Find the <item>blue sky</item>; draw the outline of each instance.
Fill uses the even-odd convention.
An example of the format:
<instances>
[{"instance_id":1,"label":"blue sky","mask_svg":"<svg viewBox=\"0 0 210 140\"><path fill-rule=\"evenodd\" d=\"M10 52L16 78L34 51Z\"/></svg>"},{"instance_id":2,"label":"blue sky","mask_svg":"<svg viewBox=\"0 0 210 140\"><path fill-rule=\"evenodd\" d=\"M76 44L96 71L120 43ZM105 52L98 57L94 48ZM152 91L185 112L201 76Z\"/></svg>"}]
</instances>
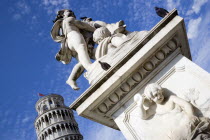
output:
<instances>
[{"instance_id":1,"label":"blue sky","mask_svg":"<svg viewBox=\"0 0 210 140\"><path fill-rule=\"evenodd\" d=\"M78 18L84 16L91 17L95 20L101 20L109 23L113 23L120 20L124 20L129 31L149 30L162 19L156 15L154 10L154 6L163 7L170 11L177 7L179 15L185 19L186 28L190 45L193 61L207 71L210 72L210 1L206 0L155 0L151 1L137 0L1 0L0 6L1 12L0 28L1 32L0 37L1 44L0 63L1 67L0 72L1 81L0 82L0 90L1 94L0 103L0 140L36 140L35 130L33 124L37 114L34 105L38 99L37 92L45 94L50 93L57 93L61 95L65 98L65 104L68 106L82 93L89 87L88 83L86 79L82 77L78 80L78 85L82 88L78 91L73 91L65 82L77 60L73 60L69 65L64 65L56 61L54 57L59 49L59 44L54 42L50 36L50 31L53 24L52 22L58 9L72 9ZM75 112L75 116L85 140L125 140L120 132L91 121L79 116Z\"/></svg>"}]
</instances>

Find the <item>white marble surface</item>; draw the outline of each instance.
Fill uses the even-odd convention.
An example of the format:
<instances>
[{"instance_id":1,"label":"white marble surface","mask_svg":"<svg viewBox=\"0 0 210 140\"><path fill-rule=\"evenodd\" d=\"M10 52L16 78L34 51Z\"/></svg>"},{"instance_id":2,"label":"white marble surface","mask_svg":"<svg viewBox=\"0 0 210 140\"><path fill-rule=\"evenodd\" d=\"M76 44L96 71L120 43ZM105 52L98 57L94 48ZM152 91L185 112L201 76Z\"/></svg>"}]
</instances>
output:
<instances>
[{"instance_id":1,"label":"white marble surface","mask_svg":"<svg viewBox=\"0 0 210 140\"><path fill-rule=\"evenodd\" d=\"M195 110L197 117L209 117L209 104L210 96L209 91L210 75L191 61L191 57L183 20L180 16L172 15L177 11L173 11L153 28L145 37L142 41L137 40L128 45L122 46L117 52L113 52L113 57L108 55L101 58L101 60L110 63L112 67L106 72L101 71L96 64L96 70L91 74L89 74L89 79L93 82L90 88L81 95L70 107L76 110L78 114L82 116L97 122L116 129L120 129L128 140L153 140L162 139L167 140L174 139L173 131L178 133L179 129L173 129L176 125L185 129L183 123L190 123L186 116L182 111L176 116L178 110L172 110L169 114L155 115L147 120L141 118L136 104L132 98L138 93L143 94L145 86L150 83L154 83L156 82L164 88L164 92L168 95L174 95L188 102L192 105L198 107L201 111ZM140 46L142 42L148 42L141 47L143 48L133 51ZM123 62L130 54L129 60ZM180 140L185 136L180 135ZM183 135L188 133L183 131ZM157 126L161 126L160 130ZM122 66L118 67L121 64L122 62ZM180 123L177 123L178 119Z\"/></svg>"},{"instance_id":2,"label":"white marble surface","mask_svg":"<svg viewBox=\"0 0 210 140\"><path fill-rule=\"evenodd\" d=\"M139 109L133 99L130 99L125 105L114 114L116 123L119 127L128 140L138 139L145 140L155 140L159 139L168 140L181 140L189 135L189 128L191 121L187 114L178 106L173 109L173 110L163 113L156 114L148 119L142 119L140 114ZM194 106L195 115L199 117L210 117L210 92L210 75L205 71L195 64L186 58L179 54L174 60L152 79L148 83L158 82L163 88L164 93L170 95L174 95L190 103ZM144 92L144 87L136 91L136 93L143 94Z\"/></svg>"}]
</instances>

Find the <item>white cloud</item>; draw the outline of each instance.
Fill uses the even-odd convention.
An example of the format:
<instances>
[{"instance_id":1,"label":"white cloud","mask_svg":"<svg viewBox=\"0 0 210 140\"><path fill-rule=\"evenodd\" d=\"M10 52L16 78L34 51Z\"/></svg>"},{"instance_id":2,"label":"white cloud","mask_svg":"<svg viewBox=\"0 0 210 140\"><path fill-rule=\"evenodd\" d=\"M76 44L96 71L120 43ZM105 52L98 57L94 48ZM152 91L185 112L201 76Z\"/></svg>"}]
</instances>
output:
<instances>
[{"instance_id":1,"label":"white cloud","mask_svg":"<svg viewBox=\"0 0 210 140\"><path fill-rule=\"evenodd\" d=\"M151 3L143 1L144 0L130 0L129 4L128 5L128 15L126 19L124 19L129 21L129 23L127 24L132 25L133 28L135 28L135 30L141 30L140 28L144 27L143 30L150 30L154 25L156 18L155 20L154 16L158 17L157 16L155 12L154 8L153 8ZM159 5L160 3L157 2L153 4L155 5Z\"/></svg>"},{"instance_id":2,"label":"white cloud","mask_svg":"<svg viewBox=\"0 0 210 140\"><path fill-rule=\"evenodd\" d=\"M170 10L171 10L180 6L180 0L167 0L167 9Z\"/></svg>"},{"instance_id":3,"label":"white cloud","mask_svg":"<svg viewBox=\"0 0 210 140\"><path fill-rule=\"evenodd\" d=\"M207 0L194 0L194 3L192 7L193 10L196 14L200 12L201 7L207 2L209 1Z\"/></svg>"},{"instance_id":4,"label":"white cloud","mask_svg":"<svg viewBox=\"0 0 210 140\"><path fill-rule=\"evenodd\" d=\"M16 20L18 20L22 18L22 16L29 14L31 11L31 9L29 5L24 1L20 1L16 3L15 6L15 11L14 9L15 13L13 16L13 19Z\"/></svg>"},{"instance_id":5,"label":"white cloud","mask_svg":"<svg viewBox=\"0 0 210 140\"><path fill-rule=\"evenodd\" d=\"M208 0L194 0L193 4L192 9L188 10L186 14L186 15L190 15L194 13L198 14L199 13L201 8L204 4L208 2Z\"/></svg>"},{"instance_id":6,"label":"white cloud","mask_svg":"<svg viewBox=\"0 0 210 140\"><path fill-rule=\"evenodd\" d=\"M196 63L202 67L206 69L206 68L210 68L209 64L210 62L209 53L210 55L210 48L209 50L210 46L209 44L210 40L209 35L208 38L205 38L202 43L203 44L199 45L197 43L197 47L201 47L197 53L198 53L197 56L196 60L195 58L195 63Z\"/></svg>"},{"instance_id":7,"label":"white cloud","mask_svg":"<svg viewBox=\"0 0 210 140\"><path fill-rule=\"evenodd\" d=\"M17 7L21 12L21 14L29 14L31 10L30 6L26 3L26 2L22 1L17 3Z\"/></svg>"},{"instance_id":8,"label":"white cloud","mask_svg":"<svg viewBox=\"0 0 210 140\"><path fill-rule=\"evenodd\" d=\"M70 4L68 0L58 0L60 1L56 0L42 0L42 4L45 10L47 10L47 13L50 14L54 13L61 9L68 9L70 8Z\"/></svg>"},{"instance_id":9,"label":"white cloud","mask_svg":"<svg viewBox=\"0 0 210 140\"><path fill-rule=\"evenodd\" d=\"M69 0L64 0L63 7L64 7L68 8L70 5L68 1Z\"/></svg>"},{"instance_id":10,"label":"white cloud","mask_svg":"<svg viewBox=\"0 0 210 140\"><path fill-rule=\"evenodd\" d=\"M193 39L197 37L199 30L199 28L202 18L200 17L196 19L191 19L188 24L188 33L187 34L189 39Z\"/></svg>"},{"instance_id":11,"label":"white cloud","mask_svg":"<svg viewBox=\"0 0 210 140\"><path fill-rule=\"evenodd\" d=\"M14 14L13 17L14 20L19 20L21 17L21 15L19 14Z\"/></svg>"},{"instance_id":12,"label":"white cloud","mask_svg":"<svg viewBox=\"0 0 210 140\"><path fill-rule=\"evenodd\" d=\"M91 6L92 10L93 8L96 14L97 12L99 14L101 19L105 18L105 15L107 14L101 14L99 13L104 13L104 11L108 9L106 8L111 6L109 5L113 3L108 3L107 0L96 0L94 1L93 2ZM88 11L88 7L85 6L87 5L83 5L81 10L80 11L83 9L87 9L81 14L79 15L81 16L86 15L87 11Z\"/></svg>"},{"instance_id":13,"label":"white cloud","mask_svg":"<svg viewBox=\"0 0 210 140\"><path fill-rule=\"evenodd\" d=\"M194 62L201 66L202 67L206 69L206 68L210 68L210 56L209 58L210 50L210 44L209 46L210 38L210 22L209 18L210 14L210 10L209 12L206 12L205 16L201 18L203 19L199 26L199 30L198 28L197 33L198 34L196 38L190 40L190 42L192 53L194 58Z\"/></svg>"},{"instance_id":14,"label":"white cloud","mask_svg":"<svg viewBox=\"0 0 210 140\"><path fill-rule=\"evenodd\" d=\"M26 117L23 119L22 118L22 123L27 123L30 119L30 117L28 116Z\"/></svg>"}]
</instances>

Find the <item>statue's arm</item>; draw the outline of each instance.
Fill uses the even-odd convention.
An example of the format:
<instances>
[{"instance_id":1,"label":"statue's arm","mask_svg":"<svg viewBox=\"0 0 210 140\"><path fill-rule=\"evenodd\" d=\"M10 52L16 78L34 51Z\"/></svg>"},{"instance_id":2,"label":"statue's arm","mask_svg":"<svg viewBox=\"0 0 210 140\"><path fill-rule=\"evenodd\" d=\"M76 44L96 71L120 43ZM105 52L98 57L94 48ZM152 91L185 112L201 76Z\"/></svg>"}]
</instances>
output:
<instances>
[{"instance_id":1,"label":"statue's arm","mask_svg":"<svg viewBox=\"0 0 210 140\"><path fill-rule=\"evenodd\" d=\"M197 124L199 121L199 119L196 115L195 117L193 105L190 103L189 103L186 101L176 96L173 95L169 97L169 100L171 100L176 104L177 104L183 108L183 109L189 117L192 123L193 124Z\"/></svg>"},{"instance_id":2,"label":"statue's arm","mask_svg":"<svg viewBox=\"0 0 210 140\"><path fill-rule=\"evenodd\" d=\"M169 100L171 100L176 104L177 104L181 107L182 107L185 112L190 116L194 116L194 110L192 104L187 102L186 100L185 102L185 100L173 95L172 94L169 98Z\"/></svg>"},{"instance_id":3,"label":"statue's arm","mask_svg":"<svg viewBox=\"0 0 210 140\"><path fill-rule=\"evenodd\" d=\"M144 100L140 94L136 94L134 97L134 101L137 103L137 107L139 111L139 114L141 118L142 119L146 120L147 119L154 114L154 111L153 110L149 108L148 110L145 110L143 104L144 104Z\"/></svg>"},{"instance_id":4,"label":"statue's arm","mask_svg":"<svg viewBox=\"0 0 210 140\"><path fill-rule=\"evenodd\" d=\"M94 32L96 28L92 26L90 26L92 25L87 23L89 22L78 21L80 20L75 20L75 27L76 25L79 29L83 29L91 32Z\"/></svg>"},{"instance_id":5,"label":"statue's arm","mask_svg":"<svg viewBox=\"0 0 210 140\"><path fill-rule=\"evenodd\" d=\"M60 32L61 28L61 24L62 20L57 20L54 24L51 30L51 35L52 39L56 42L62 42L65 38L65 37L63 34L62 36Z\"/></svg>"}]
</instances>

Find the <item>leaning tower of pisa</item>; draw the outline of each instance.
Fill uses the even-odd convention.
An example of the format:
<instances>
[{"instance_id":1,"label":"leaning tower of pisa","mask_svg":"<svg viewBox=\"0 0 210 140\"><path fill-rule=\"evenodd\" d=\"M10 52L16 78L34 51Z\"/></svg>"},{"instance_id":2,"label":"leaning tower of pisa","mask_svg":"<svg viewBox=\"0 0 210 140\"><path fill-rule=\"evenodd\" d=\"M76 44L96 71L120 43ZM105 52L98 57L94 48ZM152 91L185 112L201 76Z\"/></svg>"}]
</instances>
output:
<instances>
[{"instance_id":1,"label":"leaning tower of pisa","mask_svg":"<svg viewBox=\"0 0 210 140\"><path fill-rule=\"evenodd\" d=\"M51 94L41 98L37 101L36 106L35 106L38 113L38 116L35 121L35 126L38 140L82 140L83 138L79 131L77 122L75 120L73 115L73 111L66 106L64 104L64 100L62 96L55 94Z\"/></svg>"}]
</instances>

